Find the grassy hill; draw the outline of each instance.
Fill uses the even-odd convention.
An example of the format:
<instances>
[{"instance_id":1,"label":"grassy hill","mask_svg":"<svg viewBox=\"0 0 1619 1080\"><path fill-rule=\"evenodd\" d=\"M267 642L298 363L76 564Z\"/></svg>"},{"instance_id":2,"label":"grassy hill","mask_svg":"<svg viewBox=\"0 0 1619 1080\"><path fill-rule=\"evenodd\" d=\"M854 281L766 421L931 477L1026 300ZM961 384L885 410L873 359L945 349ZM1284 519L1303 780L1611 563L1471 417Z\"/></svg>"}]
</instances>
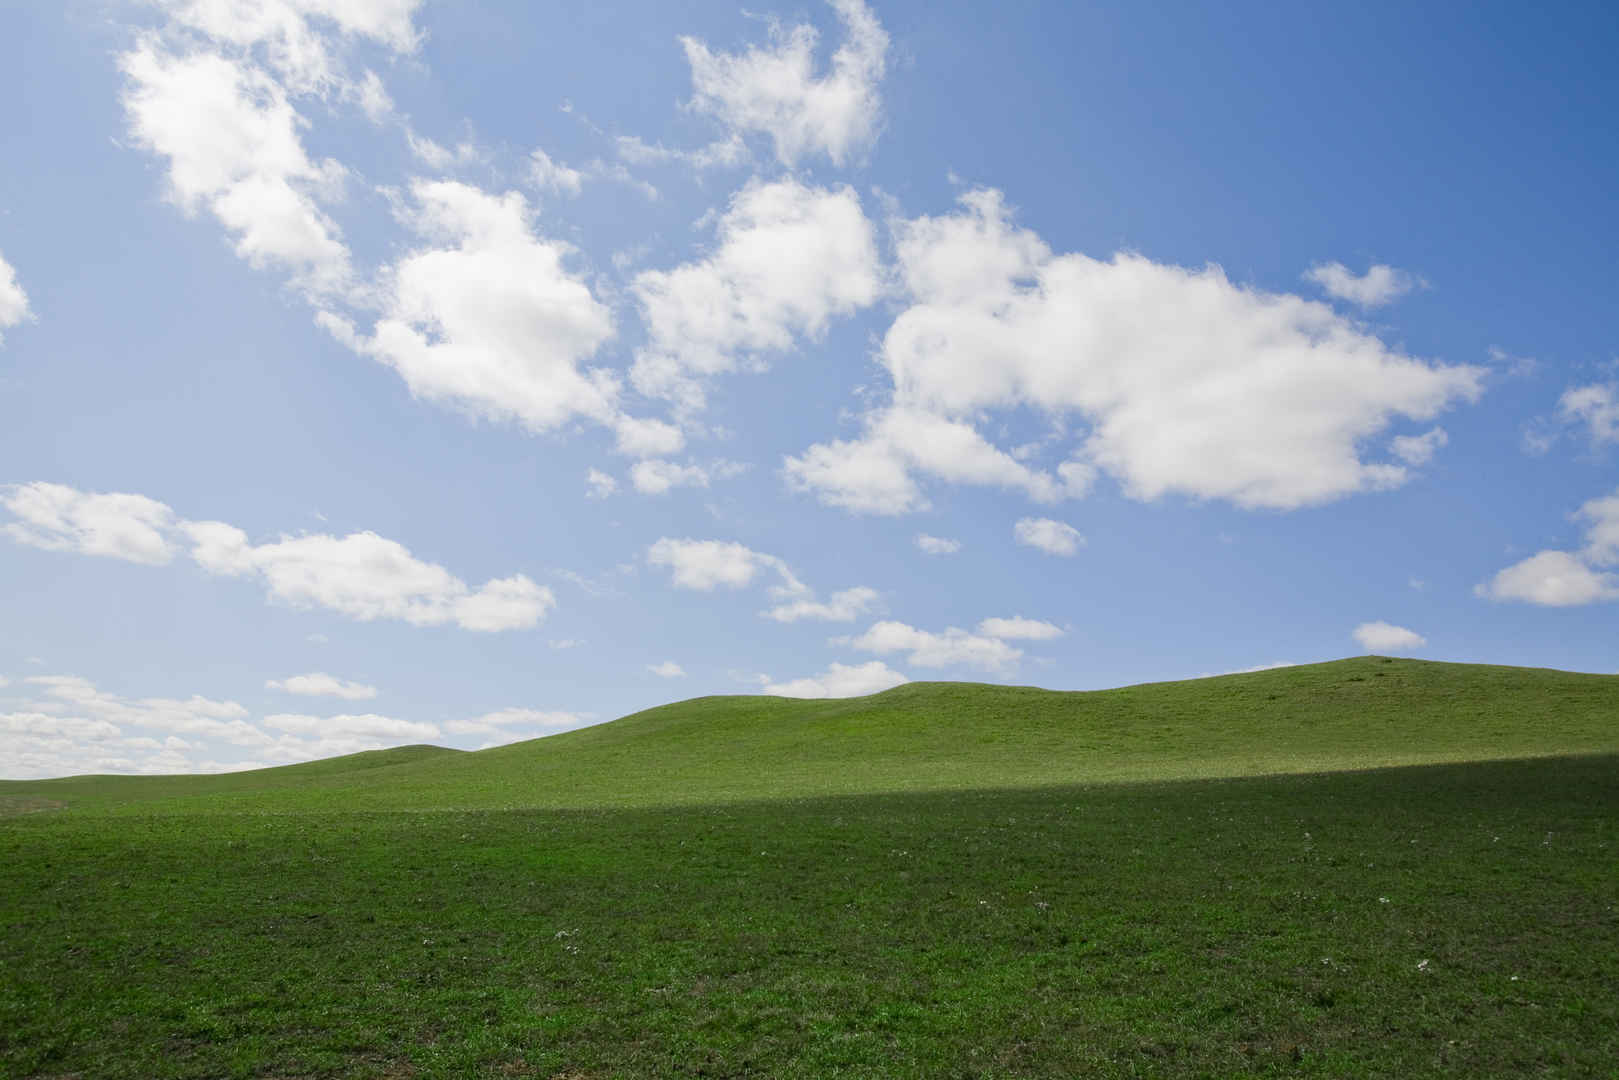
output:
<instances>
[{"instance_id":1,"label":"grassy hill","mask_svg":"<svg viewBox=\"0 0 1619 1080\"><path fill-rule=\"evenodd\" d=\"M0 1077L542 1077L1198 1077L1619 1076L1619 677L1367 658L1313 666L1085 694L936 682L830 703L736 696L682 702L576 732L474 754L416 746L215 778L86 777L0 785L0 827Z\"/></svg>"},{"instance_id":2,"label":"grassy hill","mask_svg":"<svg viewBox=\"0 0 1619 1080\"><path fill-rule=\"evenodd\" d=\"M1366 657L1251 673L1092 692L1065 692L969 683L913 683L863 698L798 701L756 696L705 697L663 706L590 728L475 753L412 746L299 765L212 777L82 777L51 781L0 783L0 805L63 805L112 812L327 809L581 808L703 804L841 794L988 789L1061 784L1228 777L1619 751L1619 677L1533 669Z\"/></svg>"}]
</instances>

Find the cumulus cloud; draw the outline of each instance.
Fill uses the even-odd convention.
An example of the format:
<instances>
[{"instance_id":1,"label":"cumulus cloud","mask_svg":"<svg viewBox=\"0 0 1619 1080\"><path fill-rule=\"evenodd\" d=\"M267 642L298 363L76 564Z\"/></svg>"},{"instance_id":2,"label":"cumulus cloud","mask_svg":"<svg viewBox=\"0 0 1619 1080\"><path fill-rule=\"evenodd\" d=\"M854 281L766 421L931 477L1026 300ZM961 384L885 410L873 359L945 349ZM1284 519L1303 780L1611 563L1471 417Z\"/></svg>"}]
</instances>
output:
<instances>
[{"instance_id":1,"label":"cumulus cloud","mask_svg":"<svg viewBox=\"0 0 1619 1080\"><path fill-rule=\"evenodd\" d=\"M555 710L538 710L526 708L510 707L483 714L474 718L448 721L445 726L447 731L457 734L487 734L519 728L525 729L555 731L581 726L586 721L585 717L577 713Z\"/></svg>"},{"instance_id":2,"label":"cumulus cloud","mask_svg":"<svg viewBox=\"0 0 1619 1080\"><path fill-rule=\"evenodd\" d=\"M378 695L377 687L341 679L325 673L316 672L307 674L292 676L282 680L268 680L265 688L303 696L330 696L348 700L366 700L374 698Z\"/></svg>"},{"instance_id":3,"label":"cumulus cloud","mask_svg":"<svg viewBox=\"0 0 1619 1080\"><path fill-rule=\"evenodd\" d=\"M1171 495L1225 500L1245 508L1291 509L1398 486L1408 478L1405 465L1362 458L1364 446L1400 418L1423 421L1482 392L1483 367L1435 365L1397 352L1325 304L1233 284L1216 265L1190 270L1122 252L1104 261L1080 254L1055 255L1035 233L1013 226L999 191L967 192L957 212L896 223L899 275L909 302L885 334L879 358L893 381L892 399L868 412L860 438L819 444L785 463L788 480L828 504L859 512L900 513L928 505L918 478L1014 488L1041 502L1084 495L1097 472L1113 476L1133 499L1152 500ZM1080 423L1083 434L1053 468L1041 469L992 445L977 427L1022 407Z\"/></svg>"},{"instance_id":4,"label":"cumulus cloud","mask_svg":"<svg viewBox=\"0 0 1619 1080\"><path fill-rule=\"evenodd\" d=\"M651 458L676 453L685 445L685 436L677 426L655 418L640 418L622 415L614 419L615 448L618 453L634 457Z\"/></svg>"},{"instance_id":5,"label":"cumulus cloud","mask_svg":"<svg viewBox=\"0 0 1619 1080\"><path fill-rule=\"evenodd\" d=\"M637 354L630 379L644 394L671 399L689 411L701 406L704 396L701 378L735 370L741 361L791 349L799 338L820 336L834 317L847 315L874 302L881 290L874 232L853 189L811 188L790 177L772 182L752 181L736 194L717 225L718 247L705 257L667 271L649 270L637 275L632 286L647 326L648 342Z\"/></svg>"},{"instance_id":6,"label":"cumulus cloud","mask_svg":"<svg viewBox=\"0 0 1619 1080\"><path fill-rule=\"evenodd\" d=\"M1073 556L1085 542L1085 538L1074 528L1066 523L1047 518L1021 518L1014 525L1014 537L1019 544L1034 547L1049 554L1061 556Z\"/></svg>"},{"instance_id":7,"label":"cumulus cloud","mask_svg":"<svg viewBox=\"0 0 1619 1080\"><path fill-rule=\"evenodd\" d=\"M1407 294L1420 285L1421 281L1405 271L1382 264L1372 264L1364 275L1357 276L1340 262L1316 264L1304 274L1304 278L1318 285L1330 296L1366 308L1383 306Z\"/></svg>"},{"instance_id":8,"label":"cumulus cloud","mask_svg":"<svg viewBox=\"0 0 1619 1080\"><path fill-rule=\"evenodd\" d=\"M775 606L762 613L766 617L781 622L793 622L805 619L849 622L870 610L878 601L878 591L867 587L855 587L833 593L827 603L809 599L798 599Z\"/></svg>"},{"instance_id":9,"label":"cumulus cloud","mask_svg":"<svg viewBox=\"0 0 1619 1080\"><path fill-rule=\"evenodd\" d=\"M820 36L814 27L802 24L788 29L772 22L769 44L738 54L712 51L703 41L689 36L681 39L691 69L694 93L692 107L715 117L736 135L768 135L782 164L792 166L805 157L821 153L840 166L874 140L881 120L879 86L885 70L888 36L863 0L830 0L843 26L845 39L833 55L829 72L817 74L814 54Z\"/></svg>"},{"instance_id":10,"label":"cumulus cloud","mask_svg":"<svg viewBox=\"0 0 1619 1080\"><path fill-rule=\"evenodd\" d=\"M587 470L586 478L587 490L587 497L593 499L605 499L615 494L618 488L617 480L608 474L593 467Z\"/></svg>"},{"instance_id":11,"label":"cumulus cloud","mask_svg":"<svg viewBox=\"0 0 1619 1080\"><path fill-rule=\"evenodd\" d=\"M1353 637L1362 647L1373 653L1387 653L1409 651L1427 645L1426 639L1412 630L1382 621L1362 623L1353 629Z\"/></svg>"},{"instance_id":12,"label":"cumulus cloud","mask_svg":"<svg viewBox=\"0 0 1619 1080\"><path fill-rule=\"evenodd\" d=\"M321 206L342 198L346 170L334 159L312 160L300 134L309 124L294 99L353 102L376 121L393 107L375 71L356 76L346 69L343 53L351 40L368 39L398 55L415 51L422 37L412 23L417 0L187 0L164 5L165 24L142 35L118 60L125 76L123 103L134 143L167 160L169 197L189 213L206 208L235 238L236 253L256 266L275 266L313 295L330 295L351 286L350 257L338 227Z\"/></svg>"},{"instance_id":13,"label":"cumulus cloud","mask_svg":"<svg viewBox=\"0 0 1619 1080\"><path fill-rule=\"evenodd\" d=\"M1063 635L1063 629L1051 623L1019 616L987 618L980 623L978 629L981 634L991 637L1008 640L1049 640Z\"/></svg>"},{"instance_id":14,"label":"cumulus cloud","mask_svg":"<svg viewBox=\"0 0 1619 1080\"><path fill-rule=\"evenodd\" d=\"M676 587L708 592L718 587L741 588L750 585L761 568L774 569L783 576L784 585L802 587L780 559L751 549L739 543L711 540L661 538L649 547L646 558L649 565L670 568L672 582Z\"/></svg>"},{"instance_id":15,"label":"cumulus cloud","mask_svg":"<svg viewBox=\"0 0 1619 1080\"><path fill-rule=\"evenodd\" d=\"M622 135L614 139L618 156L631 164L645 165L679 161L700 169L741 165L750 157L741 135L733 133L726 138L692 150L665 147L661 144L649 144L638 136Z\"/></svg>"},{"instance_id":16,"label":"cumulus cloud","mask_svg":"<svg viewBox=\"0 0 1619 1080\"><path fill-rule=\"evenodd\" d=\"M88 493L60 484L37 482L6 487L0 493L0 505L17 518L1 530L14 541L33 547L116 558L148 565L160 565L171 561L176 549L173 539L175 520L170 507L141 495L116 493L106 494Z\"/></svg>"},{"instance_id":17,"label":"cumulus cloud","mask_svg":"<svg viewBox=\"0 0 1619 1080\"><path fill-rule=\"evenodd\" d=\"M123 100L133 141L167 160L170 198L188 213L206 207L234 237L236 253L257 267L272 266L289 272L296 283L317 294L345 288L350 276L349 255L338 228L319 204L339 198L346 171L335 159L312 160L299 135L304 123L281 83L248 60L211 51L175 52L154 35L146 35L119 60L127 81Z\"/></svg>"},{"instance_id":18,"label":"cumulus cloud","mask_svg":"<svg viewBox=\"0 0 1619 1080\"><path fill-rule=\"evenodd\" d=\"M385 273L385 309L370 338L361 338L344 319L325 311L319 320L342 341L396 369L417 397L453 405L481 419L519 422L531 431L549 431L578 416L611 425L617 417L617 381L608 370L579 367L614 333L611 313L564 263L572 249L565 243L543 239L533 232L529 205L518 191L495 196L463 182L417 181L411 187L413 204L402 211L405 220L426 243L403 257Z\"/></svg>"},{"instance_id":19,"label":"cumulus cloud","mask_svg":"<svg viewBox=\"0 0 1619 1080\"><path fill-rule=\"evenodd\" d=\"M14 268L0 255L0 331L13 327L32 317L27 295L18 280ZM0 333L0 345L4 340L4 334Z\"/></svg>"},{"instance_id":20,"label":"cumulus cloud","mask_svg":"<svg viewBox=\"0 0 1619 1080\"><path fill-rule=\"evenodd\" d=\"M264 717L263 723L267 727L300 735L319 735L323 738L370 737L392 740L424 740L438 737L441 733L437 726L429 723L406 721L376 714L342 714L324 717L301 714L275 714Z\"/></svg>"},{"instance_id":21,"label":"cumulus cloud","mask_svg":"<svg viewBox=\"0 0 1619 1080\"><path fill-rule=\"evenodd\" d=\"M1448 444L1448 435L1442 427L1436 427L1419 436L1399 436L1392 439L1391 447L1396 456L1409 465L1420 466L1429 463L1438 449Z\"/></svg>"},{"instance_id":22,"label":"cumulus cloud","mask_svg":"<svg viewBox=\"0 0 1619 1080\"><path fill-rule=\"evenodd\" d=\"M581 191L583 174L579 171L555 161L542 149L536 148L529 156L529 177L539 189L576 195Z\"/></svg>"},{"instance_id":23,"label":"cumulus cloud","mask_svg":"<svg viewBox=\"0 0 1619 1080\"><path fill-rule=\"evenodd\" d=\"M653 459L638 462L631 467L630 474L632 484L636 491L643 494L661 495L679 486L707 487L709 483L709 472L696 464L681 465L667 460Z\"/></svg>"},{"instance_id":24,"label":"cumulus cloud","mask_svg":"<svg viewBox=\"0 0 1619 1080\"><path fill-rule=\"evenodd\" d=\"M25 678L25 685L38 688L44 699L32 703L36 710L54 715L85 718L111 725L119 729L133 727L218 738L237 745L254 746L266 742L266 736L246 721L248 711L237 702L211 699L196 695L185 699L153 697L135 699L101 691L89 680L76 676L43 675Z\"/></svg>"},{"instance_id":25,"label":"cumulus cloud","mask_svg":"<svg viewBox=\"0 0 1619 1080\"><path fill-rule=\"evenodd\" d=\"M1619 565L1619 491L1587 502L1573 516L1586 524L1585 543L1579 551L1544 550L1498 572L1492 579L1475 587L1475 594L1492 600L1525 602L1541 606L1568 607L1619 599L1619 575L1612 568Z\"/></svg>"},{"instance_id":26,"label":"cumulus cloud","mask_svg":"<svg viewBox=\"0 0 1619 1080\"><path fill-rule=\"evenodd\" d=\"M243 530L223 522L179 520L167 505L136 494L89 494L62 485L35 483L6 488L0 503L18 519L4 526L3 533L21 544L152 564L167 563L182 543L189 543L191 557L210 574L260 577L271 601L301 608L323 607L362 621L396 618L418 626L453 624L469 630L492 631L535 626L556 602L552 591L521 574L489 581L476 590L441 566L416 559L403 545L368 531L341 536L310 534L254 545Z\"/></svg>"},{"instance_id":27,"label":"cumulus cloud","mask_svg":"<svg viewBox=\"0 0 1619 1080\"><path fill-rule=\"evenodd\" d=\"M1584 425L1593 443L1619 442L1619 383L1610 382L1570 388L1560 397L1558 408L1559 417L1566 423Z\"/></svg>"},{"instance_id":28,"label":"cumulus cloud","mask_svg":"<svg viewBox=\"0 0 1619 1080\"><path fill-rule=\"evenodd\" d=\"M906 653L911 666L932 668L962 666L1003 673L1013 668L1024 653L999 638L952 627L938 633L922 630L899 621L885 620L876 623L859 636L834 638L831 643L879 654Z\"/></svg>"},{"instance_id":29,"label":"cumulus cloud","mask_svg":"<svg viewBox=\"0 0 1619 1080\"><path fill-rule=\"evenodd\" d=\"M646 558L650 565L669 568L673 586L705 592L720 588L740 589L752 585L761 572L773 572L776 581L767 590L776 603L759 614L784 624L804 620L850 621L873 608L880 599L876 590L861 585L834 592L826 602L817 598L815 591L798 578L789 565L777 556L753 550L739 543L726 541L661 538L649 547Z\"/></svg>"},{"instance_id":30,"label":"cumulus cloud","mask_svg":"<svg viewBox=\"0 0 1619 1080\"><path fill-rule=\"evenodd\" d=\"M397 54L410 54L418 49L422 35L412 22L421 0L173 0L163 6L172 28L189 30L215 49L231 48L255 54L296 93L342 92L354 78L344 68L341 54L348 41L359 38L369 39ZM360 90L358 95L375 97L379 90ZM359 81L369 83L377 78L369 71Z\"/></svg>"},{"instance_id":31,"label":"cumulus cloud","mask_svg":"<svg viewBox=\"0 0 1619 1080\"><path fill-rule=\"evenodd\" d=\"M833 662L823 674L778 683L768 682L760 689L763 694L795 698L842 698L862 696L879 692L911 681L905 675L888 667L884 662L875 660L864 664L849 665Z\"/></svg>"},{"instance_id":32,"label":"cumulus cloud","mask_svg":"<svg viewBox=\"0 0 1619 1080\"><path fill-rule=\"evenodd\" d=\"M951 419L926 410L896 406L869 414L863 438L813 446L802 457L786 459L785 472L791 486L815 493L824 503L861 513L896 514L928 508L928 502L913 474L920 471L947 482L992 486L1020 490L1036 501L1047 503L1086 495L1094 481L1094 468L1081 462L1065 462L1052 474L1033 469L988 441L967 420Z\"/></svg>"},{"instance_id":33,"label":"cumulus cloud","mask_svg":"<svg viewBox=\"0 0 1619 1080\"><path fill-rule=\"evenodd\" d=\"M915 542L918 548L925 553L934 555L947 554L953 554L960 551L962 545L958 540L933 536L925 533L919 533L915 538Z\"/></svg>"},{"instance_id":34,"label":"cumulus cloud","mask_svg":"<svg viewBox=\"0 0 1619 1080\"><path fill-rule=\"evenodd\" d=\"M258 576L272 601L297 608L322 607L361 621L396 619L418 626L453 624L465 629L490 632L536 626L556 601L552 591L521 574L489 581L475 590L441 566L417 559L403 545L368 531L340 537L324 534L289 537L259 545L250 544L246 532L223 522L185 522L179 527L193 541L192 556L208 572L229 576Z\"/></svg>"},{"instance_id":35,"label":"cumulus cloud","mask_svg":"<svg viewBox=\"0 0 1619 1080\"><path fill-rule=\"evenodd\" d=\"M647 670L656 675L666 678L683 678L687 674L679 664L670 659L655 665L647 665Z\"/></svg>"}]
</instances>

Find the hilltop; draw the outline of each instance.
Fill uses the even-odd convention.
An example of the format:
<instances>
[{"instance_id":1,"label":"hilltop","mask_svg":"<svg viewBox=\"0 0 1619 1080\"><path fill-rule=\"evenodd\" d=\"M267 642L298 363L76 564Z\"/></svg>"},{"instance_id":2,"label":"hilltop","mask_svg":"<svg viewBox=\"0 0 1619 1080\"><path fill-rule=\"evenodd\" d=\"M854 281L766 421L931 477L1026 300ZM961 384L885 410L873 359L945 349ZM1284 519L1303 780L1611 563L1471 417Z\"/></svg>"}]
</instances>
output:
<instances>
[{"instance_id":1,"label":"hilltop","mask_svg":"<svg viewBox=\"0 0 1619 1080\"><path fill-rule=\"evenodd\" d=\"M663 706L587 729L475 753L419 745L224 776L90 777L0 785L0 950L0 1076L148 1080L222 1076L580 1078L693 1076L876 1077L1608 1076L1619 1057L1619 899L1613 871L1619 783L1619 677L1372 658L1087 693L956 683L914 683L865 698L829 701L714 696Z\"/></svg>"},{"instance_id":2,"label":"hilltop","mask_svg":"<svg viewBox=\"0 0 1619 1080\"><path fill-rule=\"evenodd\" d=\"M802 700L760 696L701 697L647 710L601 725L474 753L419 745L237 774L173 777L86 777L0 784L0 806L58 806L106 812L210 812L237 809L316 810L583 808L711 804L766 799L1311 773L1393 766L1619 751L1619 677L1525 668L1447 663L1372 656L1249 673L1081 692L971 683L917 682L858 699Z\"/></svg>"}]
</instances>

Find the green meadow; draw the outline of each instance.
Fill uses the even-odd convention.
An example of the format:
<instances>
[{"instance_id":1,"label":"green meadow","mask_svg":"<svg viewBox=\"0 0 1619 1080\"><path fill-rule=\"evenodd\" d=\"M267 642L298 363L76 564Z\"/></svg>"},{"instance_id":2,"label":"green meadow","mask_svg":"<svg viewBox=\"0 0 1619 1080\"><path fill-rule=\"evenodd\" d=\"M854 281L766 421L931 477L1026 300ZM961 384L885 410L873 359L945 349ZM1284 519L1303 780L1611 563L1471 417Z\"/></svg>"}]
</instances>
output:
<instances>
[{"instance_id":1,"label":"green meadow","mask_svg":"<svg viewBox=\"0 0 1619 1080\"><path fill-rule=\"evenodd\" d=\"M0 784L0 1077L494 1077L1619 1076L1619 677L1371 658L1082 694L956 683L909 684L871 697L826 702L719 696L670 705L580 731L473 754L418 746L223 777L88 777Z\"/></svg>"}]
</instances>

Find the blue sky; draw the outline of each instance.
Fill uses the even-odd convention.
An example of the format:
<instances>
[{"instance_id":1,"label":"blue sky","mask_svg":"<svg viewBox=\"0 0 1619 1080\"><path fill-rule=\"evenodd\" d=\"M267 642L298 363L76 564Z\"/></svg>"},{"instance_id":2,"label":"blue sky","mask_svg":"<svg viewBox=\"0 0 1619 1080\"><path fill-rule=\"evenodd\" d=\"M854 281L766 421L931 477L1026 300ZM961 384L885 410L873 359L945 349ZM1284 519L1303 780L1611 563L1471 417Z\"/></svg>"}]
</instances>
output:
<instances>
[{"instance_id":1,"label":"blue sky","mask_svg":"<svg viewBox=\"0 0 1619 1080\"><path fill-rule=\"evenodd\" d=\"M537 736L701 693L849 695L921 678L1097 688L1365 652L1613 672L1619 576L1619 370L1614 336L1619 14L1604 4L1533 14L1515 5L1023 5L808 3L746 12L728 3L547 5L360 0L169 0L138 4L6 5L0 24L0 462L0 776L189 771L278 763L416 741L470 748Z\"/></svg>"}]
</instances>

